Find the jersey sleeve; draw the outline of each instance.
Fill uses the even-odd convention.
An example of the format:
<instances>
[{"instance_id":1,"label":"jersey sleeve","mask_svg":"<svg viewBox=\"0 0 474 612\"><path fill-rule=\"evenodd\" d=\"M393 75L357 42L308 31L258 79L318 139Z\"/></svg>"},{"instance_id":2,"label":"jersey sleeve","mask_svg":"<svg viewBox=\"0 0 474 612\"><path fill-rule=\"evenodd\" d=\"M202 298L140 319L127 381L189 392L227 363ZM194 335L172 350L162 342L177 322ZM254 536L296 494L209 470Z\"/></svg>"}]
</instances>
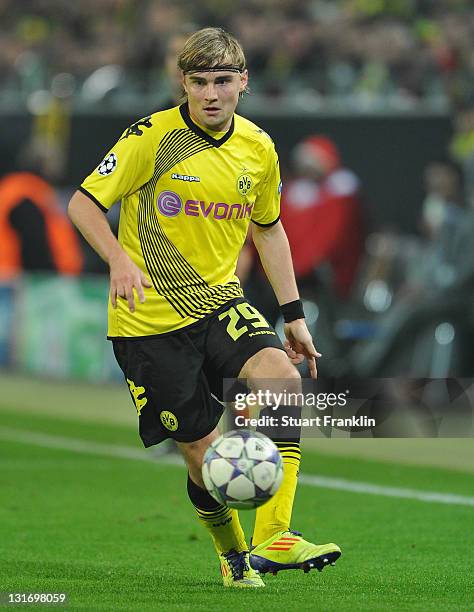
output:
<instances>
[{"instance_id":1,"label":"jersey sleeve","mask_svg":"<svg viewBox=\"0 0 474 612\"><path fill-rule=\"evenodd\" d=\"M282 185L280 175L279 160L274 146L272 143L267 155L265 173L261 186L257 194L252 216L252 221L258 225L264 227L274 225L280 219L280 198Z\"/></svg>"},{"instance_id":2,"label":"jersey sleeve","mask_svg":"<svg viewBox=\"0 0 474 612\"><path fill-rule=\"evenodd\" d=\"M151 118L147 117L127 128L118 141L110 150L98 166L82 183L79 190L91 198L102 210L106 211L117 201L132 194L149 181L153 174L154 168L154 150L151 131Z\"/></svg>"}]
</instances>

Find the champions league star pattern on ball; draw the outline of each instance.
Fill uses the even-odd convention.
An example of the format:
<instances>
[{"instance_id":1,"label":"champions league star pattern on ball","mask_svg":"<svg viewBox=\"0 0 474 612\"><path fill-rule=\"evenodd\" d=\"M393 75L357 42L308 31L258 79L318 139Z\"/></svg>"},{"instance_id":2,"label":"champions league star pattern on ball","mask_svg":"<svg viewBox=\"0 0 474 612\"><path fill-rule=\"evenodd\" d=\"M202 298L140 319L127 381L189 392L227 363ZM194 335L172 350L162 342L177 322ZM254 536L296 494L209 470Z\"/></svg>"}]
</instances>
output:
<instances>
[{"instance_id":1,"label":"champions league star pattern on ball","mask_svg":"<svg viewBox=\"0 0 474 612\"><path fill-rule=\"evenodd\" d=\"M251 509L262 505L274 495L280 486L283 476L283 466L280 454L274 443L267 437L260 433L247 430L235 430L226 433L218 438L209 446L204 457L202 468L202 474L205 485L208 491L217 502L239 509Z\"/></svg>"}]
</instances>

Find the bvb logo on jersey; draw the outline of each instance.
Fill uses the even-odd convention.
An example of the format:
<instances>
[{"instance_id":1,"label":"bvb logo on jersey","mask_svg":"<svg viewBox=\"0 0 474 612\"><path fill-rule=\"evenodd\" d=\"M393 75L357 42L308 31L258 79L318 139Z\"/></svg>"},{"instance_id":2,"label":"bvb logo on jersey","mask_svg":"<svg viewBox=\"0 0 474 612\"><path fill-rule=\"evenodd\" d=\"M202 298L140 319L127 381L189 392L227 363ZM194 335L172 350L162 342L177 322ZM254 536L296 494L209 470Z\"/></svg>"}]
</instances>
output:
<instances>
[{"instance_id":1,"label":"bvb logo on jersey","mask_svg":"<svg viewBox=\"0 0 474 612\"><path fill-rule=\"evenodd\" d=\"M175 415L168 411L160 411L160 419L164 427L170 431L176 431L178 428L178 421Z\"/></svg>"},{"instance_id":2,"label":"bvb logo on jersey","mask_svg":"<svg viewBox=\"0 0 474 612\"><path fill-rule=\"evenodd\" d=\"M240 194L244 196L248 194L251 190L253 186L253 182L249 174L243 173L237 179L237 190Z\"/></svg>"}]
</instances>

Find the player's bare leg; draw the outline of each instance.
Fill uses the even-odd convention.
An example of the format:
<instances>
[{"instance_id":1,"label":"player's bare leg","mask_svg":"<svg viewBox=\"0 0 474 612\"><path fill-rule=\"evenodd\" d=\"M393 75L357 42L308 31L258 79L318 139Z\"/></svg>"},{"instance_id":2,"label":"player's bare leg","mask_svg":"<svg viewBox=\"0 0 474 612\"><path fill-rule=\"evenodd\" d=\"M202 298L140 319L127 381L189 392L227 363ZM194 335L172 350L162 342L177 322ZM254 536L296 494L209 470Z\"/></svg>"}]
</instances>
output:
<instances>
[{"instance_id":1,"label":"player's bare leg","mask_svg":"<svg viewBox=\"0 0 474 612\"><path fill-rule=\"evenodd\" d=\"M204 455L210 444L219 436L219 430L216 428L206 436L197 441L185 443L181 442L177 442L177 445L187 465L189 475L193 482L205 490L205 486L202 479L201 468Z\"/></svg>"}]
</instances>

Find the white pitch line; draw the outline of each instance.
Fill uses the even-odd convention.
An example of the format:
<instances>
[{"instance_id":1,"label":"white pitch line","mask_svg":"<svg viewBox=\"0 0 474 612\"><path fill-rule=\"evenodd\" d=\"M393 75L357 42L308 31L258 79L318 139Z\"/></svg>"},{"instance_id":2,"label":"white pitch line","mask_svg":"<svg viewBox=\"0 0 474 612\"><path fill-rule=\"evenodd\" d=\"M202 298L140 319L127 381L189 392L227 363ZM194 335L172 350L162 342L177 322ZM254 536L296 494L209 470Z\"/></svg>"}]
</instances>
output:
<instances>
[{"instance_id":1,"label":"white pitch line","mask_svg":"<svg viewBox=\"0 0 474 612\"><path fill-rule=\"evenodd\" d=\"M413 489L400 488L383 486L368 483L315 475L301 474L298 480L303 484L318 487L339 490L397 498L414 499L426 502L454 505L474 506L474 497L454 494L424 491Z\"/></svg>"},{"instance_id":2,"label":"white pitch line","mask_svg":"<svg viewBox=\"0 0 474 612\"><path fill-rule=\"evenodd\" d=\"M88 440L45 434L37 432L6 427L0 427L0 440L30 444L42 447L69 451L73 452L144 461L156 461L159 457L161 463L184 465L183 460L177 455L165 455L157 457L151 452L139 447L137 448L112 444L97 443Z\"/></svg>"},{"instance_id":3,"label":"white pitch line","mask_svg":"<svg viewBox=\"0 0 474 612\"><path fill-rule=\"evenodd\" d=\"M16 442L80 453L144 461L153 461L169 465L184 466L182 457L173 454L160 456L154 455L153 451L130 447L92 442L87 440L52 435L0 426L0 440ZM447 493L433 492L402 488L382 486L364 482L306 474L300 474L299 479L300 483L307 486L397 498L412 499L424 502L466 506L474 506L474 497Z\"/></svg>"}]
</instances>

